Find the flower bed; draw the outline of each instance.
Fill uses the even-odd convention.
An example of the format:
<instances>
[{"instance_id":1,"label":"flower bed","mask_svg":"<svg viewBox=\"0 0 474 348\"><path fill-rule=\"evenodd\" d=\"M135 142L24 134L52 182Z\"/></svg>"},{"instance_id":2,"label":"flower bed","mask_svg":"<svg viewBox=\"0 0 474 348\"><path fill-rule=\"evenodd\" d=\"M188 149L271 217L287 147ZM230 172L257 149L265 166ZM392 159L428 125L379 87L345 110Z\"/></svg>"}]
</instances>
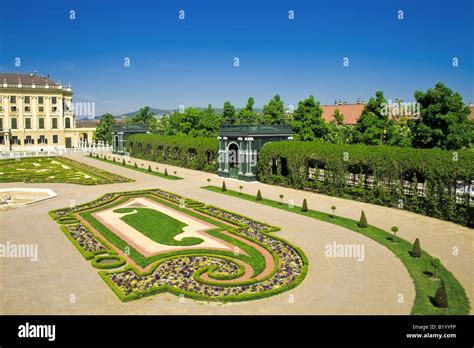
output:
<instances>
[{"instance_id":1,"label":"flower bed","mask_svg":"<svg viewBox=\"0 0 474 348\"><path fill-rule=\"evenodd\" d=\"M234 245L244 253L236 254L232 252L207 249L183 249L182 251L168 252L150 257L153 262L147 271L140 271L133 264L129 264L121 271L100 271L101 276L123 302L166 291L196 299L220 301L237 301L250 300L274 295L289 290L302 282L307 272L307 259L301 251L287 242L267 234L279 230L277 228L234 213L193 200L187 200L183 197L159 189L109 194L105 195L94 201L74 207L51 211L50 215L57 221L74 216L85 211L92 212L99 208L109 209L113 205L124 201L128 197L153 195L157 201L201 220L211 222L216 225L217 229L207 231L214 237ZM113 252L113 247L107 243L121 238L116 236L106 242L97 237L95 232L80 224L62 225L70 238L87 259L94 258L92 262L94 267L100 267L100 260L117 259L117 255L95 257L96 254ZM259 249L255 245L262 247L272 256L272 264L267 264ZM245 274L244 263L253 268L253 274ZM136 249L130 257L136 257ZM228 223L238 226L237 228L228 225ZM119 252L124 249L118 248Z\"/></svg>"}]
</instances>

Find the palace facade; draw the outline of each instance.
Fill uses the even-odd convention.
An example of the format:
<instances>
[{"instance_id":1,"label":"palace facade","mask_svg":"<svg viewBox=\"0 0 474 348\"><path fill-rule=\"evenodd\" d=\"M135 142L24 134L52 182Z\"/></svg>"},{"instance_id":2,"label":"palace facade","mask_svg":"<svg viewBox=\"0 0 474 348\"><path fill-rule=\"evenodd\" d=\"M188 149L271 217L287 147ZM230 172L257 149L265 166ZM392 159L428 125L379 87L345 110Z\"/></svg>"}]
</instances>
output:
<instances>
[{"instance_id":1,"label":"palace facade","mask_svg":"<svg viewBox=\"0 0 474 348\"><path fill-rule=\"evenodd\" d=\"M57 150L75 147L80 139L87 139L91 142L95 128L76 128L74 109L72 98L73 93L70 86L65 86L46 77L35 74L0 73L0 151L38 151Z\"/></svg>"}]
</instances>

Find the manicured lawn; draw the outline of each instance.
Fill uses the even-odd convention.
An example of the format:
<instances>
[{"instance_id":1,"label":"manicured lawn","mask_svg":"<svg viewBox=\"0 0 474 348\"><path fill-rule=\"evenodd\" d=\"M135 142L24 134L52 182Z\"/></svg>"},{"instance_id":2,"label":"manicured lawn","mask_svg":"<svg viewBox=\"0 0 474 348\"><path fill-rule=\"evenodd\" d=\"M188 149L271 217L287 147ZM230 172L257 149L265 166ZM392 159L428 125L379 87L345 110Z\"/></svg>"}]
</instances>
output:
<instances>
[{"instance_id":1,"label":"manicured lawn","mask_svg":"<svg viewBox=\"0 0 474 348\"><path fill-rule=\"evenodd\" d=\"M155 171L148 171L148 168L136 167L133 165L125 164L124 166L123 162L114 162L113 160L109 160L105 158L91 156L89 157L103 162L104 162L113 164L135 170L139 172L145 173L151 175L157 176L165 179L174 180L180 180L183 178L174 175L170 175L170 174L166 175L163 173Z\"/></svg>"},{"instance_id":2,"label":"manicured lawn","mask_svg":"<svg viewBox=\"0 0 474 348\"><path fill-rule=\"evenodd\" d=\"M433 278L430 273L434 271L431 265L432 256L423 251L421 258L412 258L409 252L412 250L412 243L397 237L395 243L392 239L392 234L379 228L370 225L366 228L360 228L357 221L339 216L331 217L333 215L309 209L307 212L302 212L300 206L296 206L292 208L285 204L264 198L257 202L255 196L227 189L227 191L222 191L220 187L212 186L204 186L203 189L254 202L275 208L310 217L322 221L334 224L354 231L362 234L374 240L388 248L400 259L407 269L413 280L415 285L416 295L415 302L412 308L412 314L417 315L465 315L469 314L470 308L470 304L464 289L451 272L441 265L437 271L438 279ZM447 290L449 302L449 307L445 309L435 307L431 302L431 298L435 293L440 283L439 279L443 279ZM387 270L387 276L390 276L390 270ZM382 261L380 266L383 267ZM370 223L370 215L368 219ZM262 192L263 196L266 194Z\"/></svg>"},{"instance_id":3,"label":"manicured lawn","mask_svg":"<svg viewBox=\"0 0 474 348\"><path fill-rule=\"evenodd\" d=\"M63 157L34 157L30 158L0 160L0 182L15 182L38 183L72 183L86 185L104 184L111 183L131 181L131 180L121 176Z\"/></svg>"},{"instance_id":4,"label":"manicured lawn","mask_svg":"<svg viewBox=\"0 0 474 348\"><path fill-rule=\"evenodd\" d=\"M154 241L161 244L167 245L186 246L199 244L204 241L201 238L189 237L184 238L180 241L173 239L176 235L180 234L187 225L167 215L155 210L147 208L121 208L114 210L114 212L121 213L130 213L136 211L135 213L123 216L120 219L127 223L135 229Z\"/></svg>"}]
</instances>

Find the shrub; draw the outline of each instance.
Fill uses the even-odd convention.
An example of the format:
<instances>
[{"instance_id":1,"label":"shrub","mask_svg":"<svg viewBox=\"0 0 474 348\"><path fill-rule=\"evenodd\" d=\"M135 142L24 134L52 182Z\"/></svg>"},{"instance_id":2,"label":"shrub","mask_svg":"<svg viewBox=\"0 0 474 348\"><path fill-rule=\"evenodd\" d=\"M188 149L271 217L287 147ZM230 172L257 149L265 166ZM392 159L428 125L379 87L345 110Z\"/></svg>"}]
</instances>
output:
<instances>
[{"instance_id":1,"label":"shrub","mask_svg":"<svg viewBox=\"0 0 474 348\"><path fill-rule=\"evenodd\" d=\"M256 200L259 201L263 200L262 199L262 195L260 190L259 189L256 196Z\"/></svg>"},{"instance_id":2,"label":"shrub","mask_svg":"<svg viewBox=\"0 0 474 348\"><path fill-rule=\"evenodd\" d=\"M332 205L334 206L331 206L331 207L332 213L333 211L332 217L335 218L335 214L336 206Z\"/></svg>"},{"instance_id":3,"label":"shrub","mask_svg":"<svg viewBox=\"0 0 474 348\"><path fill-rule=\"evenodd\" d=\"M218 141L216 137L209 138L203 137L177 136L166 136L154 134L137 134L127 137L126 149L132 153L134 157L178 166L197 170L201 170L213 173L217 171L217 161Z\"/></svg>"},{"instance_id":4,"label":"shrub","mask_svg":"<svg viewBox=\"0 0 474 348\"><path fill-rule=\"evenodd\" d=\"M381 145L373 146L361 145L331 144L318 141L284 141L280 142L268 142L261 148L257 165L258 178L260 182L322 193L328 195L352 199L396 208L396 202L402 199L404 203L403 209L414 212L474 227L474 218L468 219L474 215L474 207L469 206L468 197L462 202L456 203L455 190L449 190L453 183L460 179L469 184L474 178L474 152L469 150L457 150L458 160L452 161L453 152L436 149L420 149L393 147ZM403 180L407 180L411 185L412 190L417 183L425 182L424 196L404 194ZM354 185L347 174L358 175L358 185ZM342 161L344 152L351 154L348 161ZM309 175L309 169L315 170L314 175ZM389 180L390 185L384 185Z\"/></svg>"},{"instance_id":5,"label":"shrub","mask_svg":"<svg viewBox=\"0 0 474 348\"><path fill-rule=\"evenodd\" d=\"M208 185L211 181L211 178L207 178L206 181L207 179Z\"/></svg>"},{"instance_id":6,"label":"shrub","mask_svg":"<svg viewBox=\"0 0 474 348\"><path fill-rule=\"evenodd\" d=\"M421 257L421 248L420 243L418 238L417 237L413 245L413 247L411 253L410 253L412 257L417 258Z\"/></svg>"},{"instance_id":7,"label":"shrub","mask_svg":"<svg viewBox=\"0 0 474 348\"><path fill-rule=\"evenodd\" d=\"M305 199L304 198L303 203L301 209L302 212L306 212L308 211L307 200Z\"/></svg>"},{"instance_id":8,"label":"shrub","mask_svg":"<svg viewBox=\"0 0 474 348\"><path fill-rule=\"evenodd\" d=\"M221 191L223 192L227 191L225 181L223 181L222 184Z\"/></svg>"},{"instance_id":9,"label":"shrub","mask_svg":"<svg viewBox=\"0 0 474 348\"><path fill-rule=\"evenodd\" d=\"M152 172L151 165L149 165L147 170L149 171L147 172Z\"/></svg>"},{"instance_id":10,"label":"shrub","mask_svg":"<svg viewBox=\"0 0 474 348\"><path fill-rule=\"evenodd\" d=\"M435 294L433 302L434 302L435 306L439 307L440 308L447 308L448 306L448 298L444 282L445 281L441 281L440 287L437 290Z\"/></svg>"},{"instance_id":11,"label":"shrub","mask_svg":"<svg viewBox=\"0 0 474 348\"><path fill-rule=\"evenodd\" d=\"M112 160L115 164L116 160L115 162L115 156L114 157L113 155Z\"/></svg>"},{"instance_id":12,"label":"shrub","mask_svg":"<svg viewBox=\"0 0 474 348\"><path fill-rule=\"evenodd\" d=\"M440 260L437 258L435 258L431 260L431 265L433 266L434 270L433 276L436 278L437 274L437 270L441 264Z\"/></svg>"},{"instance_id":13,"label":"shrub","mask_svg":"<svg viewBox=\"0 0 474 348\"><path fill-rule=\"evenodd\" d=\"M397 240L396 239L396 234L398 231L399 230L397 226L392 226L391 229L392 233L393 231L394 237L393 241Z\"/></svg>"},{"instance_id":14,"label":"shrub","mask_svg":"<svg viewBox=\"0 0 474 348\"><path fill-rule=\"evenodd\" d=\"M283 202L284 195L282 194L279 195L280 201L280 206L281 204L282 206Z\"/></svg>"},{"instance_id":15,"label":"shrub","mask_svg":"<svg viewBox=\"0 0 474 348\"><path fill-rule=\"evenodd\" d=\"M134 164L134 168L138 168L136 161Z\"/></svg>"},{"instance_id":16,"label":"shrub","mask_svg":"<svg viewBox=\"0 0 474 348\"><path fill-rule=\"evenodd\" d=\"M358 225L359 227L364 228L368 227L368 225L366 217L364 211L362 211L361 214L360 219Z\"/></svg>"},{"instance_id":17,"label":"shrub","mask_svg":"<svg viewBox=\"0 0 474 348\"><path fill-rule=\"evenodd\" d=\"M241 184L239 187L240 193L239 192L240 196L242 193L243 187Z\"/></svg>"},{"instance_id":18,"label":"shrub","mask_svg":"<svg viewBox=\"0 0 474 348\"><path fill-rule=\"evenodd\" d=\"M175 176L177 175L177 171L175 171L173 172Z\"/></svg>"},{"instance_id":19,"label":"shrub","mask_svg":"<svg viewBox=\"0 0 474 348\"><path fill-rule=\"evenodd\" d=\"M123 158L122 162L122 166L123 164L125 167L126 163L125 158Z\"/></svg>"},{"instance_id":20,"label":"shrub","mask_svg":"<svg viewBox=\"0 0 474 348\"><path fill-rule=\"evenodd\" d=\"M166 167L165 169L164 174L166 176L168 176L168 172Z\"/></svg>"}]
</instances>

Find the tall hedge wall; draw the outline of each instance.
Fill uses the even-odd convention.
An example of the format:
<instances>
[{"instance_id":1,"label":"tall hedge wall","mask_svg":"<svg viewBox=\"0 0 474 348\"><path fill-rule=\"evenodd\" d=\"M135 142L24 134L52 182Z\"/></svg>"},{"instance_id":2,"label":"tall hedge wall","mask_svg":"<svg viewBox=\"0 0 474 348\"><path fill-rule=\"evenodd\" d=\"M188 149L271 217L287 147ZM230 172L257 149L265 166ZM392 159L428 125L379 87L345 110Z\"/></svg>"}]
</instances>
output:
<instances>
[{"instance_id":1,"label":"tall hedge wall","mask_svg":"<svg viewBox=\"0 0 474 348\"><path fill-rule=\"evenodd\" d=\"M155 161L188 168L210 172L216 172L218 165L217 160L218 142L217 138L190 137L186 136L165 136L153 134L138 134L129 136L127 140L126 147L127 151L129 151L131 156L147 160Z\"/></svg>"},{"instance_id":2,"label":"tall hedge wall","mask_svg":"<svg viewBox=\"0 0 474 348\"><path fill-rule=\"evenodd\" d=\"M474 178L474 152L467 150L453 152L436 149L417 149L382 146L344 145L315 142L276 142L268 143L260 150L258 164L258 177L261 182L317 192L330 195L399 208L469 226L474 228L474 210L467 194L461 195L456 203L456 189L469 185ZM416 194L409 194L417 191L424 182L423 189ZM353 180L351 186L347 181L350 176ZM324 171L324 180L320 177ZM314 173L311 179L310 172Z\"/></svg>"}]
</instances>

